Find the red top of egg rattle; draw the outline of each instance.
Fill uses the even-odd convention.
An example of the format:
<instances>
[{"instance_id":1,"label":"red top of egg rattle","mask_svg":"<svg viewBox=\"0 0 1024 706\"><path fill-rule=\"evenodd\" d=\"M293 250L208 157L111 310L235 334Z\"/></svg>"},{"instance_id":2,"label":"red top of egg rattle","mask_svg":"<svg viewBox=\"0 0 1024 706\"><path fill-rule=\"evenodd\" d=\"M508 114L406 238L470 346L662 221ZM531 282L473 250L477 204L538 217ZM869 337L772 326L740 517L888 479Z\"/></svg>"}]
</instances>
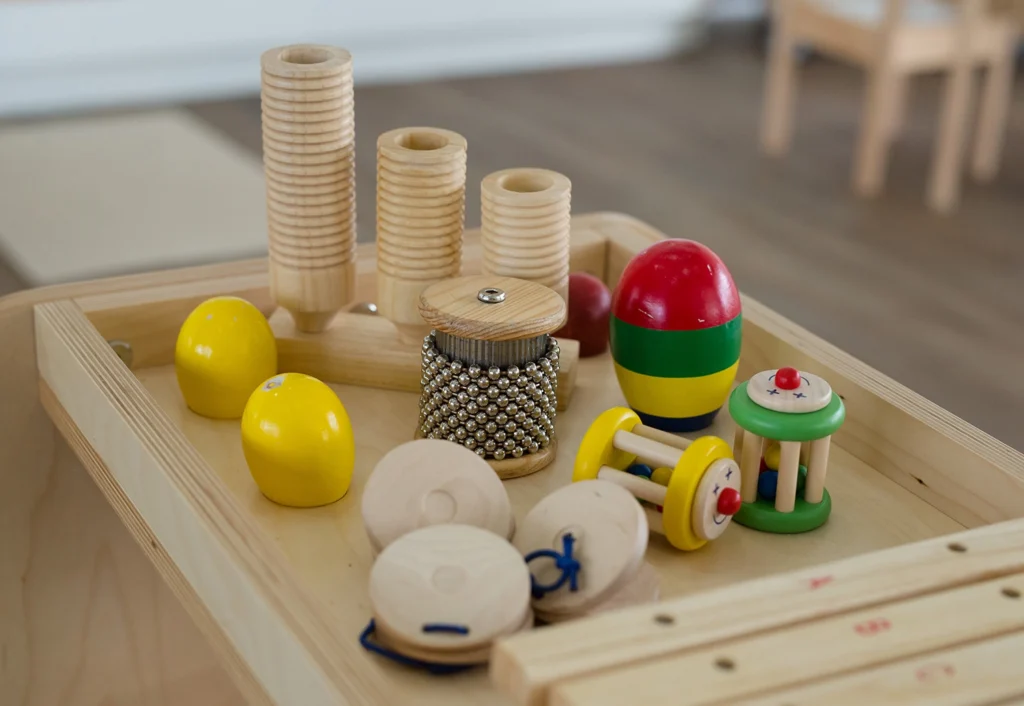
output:
<instances>
[{"instance_id":1,"label":"red top of egg rattle","mask_svg":"<svg viewBox=\"0 0 1024 706\"><path fill-rule=\"evenodd\" d=\"M727 487L722 490L717 502L717 509L720 515L732 516L740 511L742 504L740 493L733 488Z\"/></svg>"},{"instance_id":2,"label":"red top of egg rattle","mask_svg":"<svg viewBox=\"0 0 1024 706\"><path fill-rule=\"evenodd\" d=\"M720 258L708 247L691 240L669 239L652 245L634 257L625 268L613 295L612 312L619 320L642 328L660 330L693 330L718 326L735 318L741 311L740 297L728 270Z\"/></svg>"}]
</instances>

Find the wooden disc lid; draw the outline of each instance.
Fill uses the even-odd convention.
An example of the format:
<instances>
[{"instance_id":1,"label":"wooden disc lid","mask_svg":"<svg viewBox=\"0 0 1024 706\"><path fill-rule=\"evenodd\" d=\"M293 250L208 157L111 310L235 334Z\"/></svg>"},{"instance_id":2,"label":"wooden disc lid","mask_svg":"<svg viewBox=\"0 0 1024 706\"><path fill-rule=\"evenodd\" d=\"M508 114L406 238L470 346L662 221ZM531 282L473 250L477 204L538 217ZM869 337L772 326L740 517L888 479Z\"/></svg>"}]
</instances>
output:
<instances>
[{"instance_id":1,"label":"wooden disc lid","mask_svg":"<svg viewBox=\"0 0 1024 706\"><path fill-rule=\"evenodd\" d=\"M541 284L509 277L478 275L443 280L424 290L420 296L419 311L424 321L436 330L463 338L496 341L505 341L535 337L550 333L560 328L566 319L567 309L564 300L553 290Z\"/></svg>"},{"instance_id":2,"label":"wooden disc lid","mask_svg":"<svg viewBox=\"0 0 1024 706\"><path fill-rule=\"evenodd\" d=\"M564 547L563 536L571 533L574 539L573 556L580 564L577 590L572 592L567 584L534 600L533 605L538 614L578 614L586 612L602 602L633 578L643 559L649 534L646 516L636 498L621 486L602 480L588 480L572 483L545 497L532 509L518 526L514 543L524 557L538 550L552 550L561 554ZM529 568L537 584L552 585L560 578L561 572L550 557L540 557L531 562Z\"/></svg>"},{"instance_id":3,"label":"wooden disc lid","mask_svg":"<svg viewBox=\"0 0 1024 706\"><path fill-rule=\"evenodd\" d=\"M403 444L393 449L378 462L368 480L362 495L362 513L365 529L376 549L381 550L403 535L420 528L440 524L463 524L477 526L507 539L514 522L508 496L500 480L486 461L469 449L446 440L420 439Z\"/></svg>"},{"instance_id":4,"label":"wooden disc lid","mask_svg":"<svg viewBox=\"0 0 1024 706\"><path fill-rule=\"evenodd\" d=\"M491 532L467 525L435 525L406 534L384 549L371 569L369 593L376 621L400 643L431 650L467 650L490 642L522 625L530 608L530 574L521 556L507 541Z\"/></svg>"}]
</instances>

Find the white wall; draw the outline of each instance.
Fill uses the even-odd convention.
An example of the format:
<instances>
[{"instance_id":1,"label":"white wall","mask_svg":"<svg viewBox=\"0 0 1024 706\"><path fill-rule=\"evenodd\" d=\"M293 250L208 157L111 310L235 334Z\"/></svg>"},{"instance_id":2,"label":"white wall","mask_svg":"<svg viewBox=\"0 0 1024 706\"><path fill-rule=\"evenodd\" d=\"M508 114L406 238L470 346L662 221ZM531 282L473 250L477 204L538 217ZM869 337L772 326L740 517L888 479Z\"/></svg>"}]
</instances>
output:
<instances>
[{"instance_id":1,"label":"white wall","mask_svg":"<svg viewBox=\"0 0 1024 706\"><path fill-rule=\"evenodd\" d=\"M53 0L46 2L0 2L0 116L150 102L169 102L248 93L259 89L259 54L269 47L296 42L322 42L348 47L355 56L357 82L377 82L654 58L684 48L698 35L708 2L704 0ZM717 0L726 16L743 15L748 0Z\"/></svg>"}]
</instances>

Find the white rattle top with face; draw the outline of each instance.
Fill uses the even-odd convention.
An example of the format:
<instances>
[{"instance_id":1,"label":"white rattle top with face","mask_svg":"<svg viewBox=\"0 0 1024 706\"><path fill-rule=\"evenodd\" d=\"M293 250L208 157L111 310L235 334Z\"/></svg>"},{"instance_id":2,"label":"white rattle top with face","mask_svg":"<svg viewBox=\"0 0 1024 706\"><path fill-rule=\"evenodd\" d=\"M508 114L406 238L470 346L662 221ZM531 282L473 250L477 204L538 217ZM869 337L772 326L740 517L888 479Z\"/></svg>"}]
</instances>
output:
<instances>
[{"instance_id":1,"label":"white rattle top with face","mask_svg":"<svg viewBox=\"0 0 1024 706\"><path fill-rule=\"evenodd\" d=\"M791 368L781 368L777 370L762 371L752 376L747 385L747 395L756 404L767 409L785 413L807 413L817 411L827 406L832 400L832 390L828 382L816 375Z\"/></svg>"}]
</instances>

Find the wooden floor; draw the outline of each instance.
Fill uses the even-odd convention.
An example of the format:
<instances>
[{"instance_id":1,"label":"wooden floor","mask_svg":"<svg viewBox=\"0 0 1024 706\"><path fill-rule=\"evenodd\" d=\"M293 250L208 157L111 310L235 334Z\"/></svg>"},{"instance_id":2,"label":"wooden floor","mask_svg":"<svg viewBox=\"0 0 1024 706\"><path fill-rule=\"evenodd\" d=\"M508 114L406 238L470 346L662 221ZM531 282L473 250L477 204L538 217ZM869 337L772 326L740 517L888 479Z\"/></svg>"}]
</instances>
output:
<instances>
[{"instance_id":1,"label":"wooden floor","mask_svg":"<svg viewBox=\"0 0 1024 706\"><path fill-rule=\"evenodd\" d=\"M968 185L961 210L950 218L934 216L924 208L924 194L939 101L939 82L924 78L912 85L912 110L907 128L895 148L888 186L880 199L862 202L851 194L848 181L862 98L862 75L851 69L817 60L804 67L794 152L782 162L760 157L756 141L763 63L753 44L732 39L680 60L640 65L357 89L357 119L360 240L373 239L375 135L401 125L438 125L460 131L469 140L468 226L479 224L479 181L490 171L511 166L543 166L564 172L572 179L574 211L615 210L632 213L669 234L704 241L723 257L742 290L1013 446L1024 449L1024 217L1024 81L1019 81L1003 171L993 185ZM260 103L257 98L193 106L192 110L232 138L256 151L260 149Z\"/></svg>"}]
</instances>

